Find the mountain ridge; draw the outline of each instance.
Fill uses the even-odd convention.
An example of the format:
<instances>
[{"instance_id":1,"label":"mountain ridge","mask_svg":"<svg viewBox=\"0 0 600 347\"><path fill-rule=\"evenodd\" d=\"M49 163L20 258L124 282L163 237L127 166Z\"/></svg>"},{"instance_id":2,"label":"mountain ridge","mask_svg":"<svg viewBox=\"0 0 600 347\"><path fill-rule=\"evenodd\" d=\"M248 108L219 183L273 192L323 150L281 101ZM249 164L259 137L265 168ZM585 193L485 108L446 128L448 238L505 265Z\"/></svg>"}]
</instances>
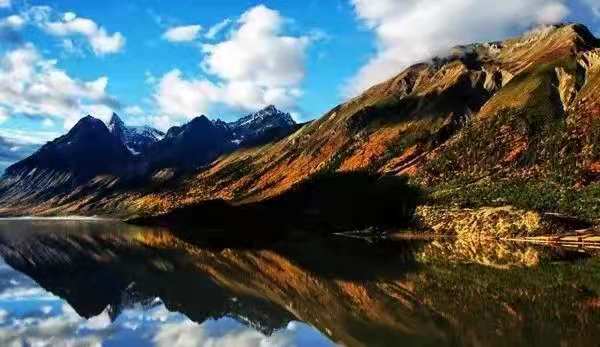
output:
<instances>
[{"instance_id":1,"label":"mountain ridge","mask_svg":"<svg viewBox=\"0 0 600 347\"><path fill-rule=\"evenodd\" d=\"M202 201L218 199L239 203L260 201L283 193L314 175L366 170L381 175L405 175L429 192L430 202L466 206L512 204L519 207L572 214L590 219L600 218L599 196L600 138L600 43L585 26L572 24L545 27L505 41L460 46L450 56L411 66L389 80L368 89L361 95L335 107L317 120L297 127L286 136L221 153L177 180L167 179L170 185L150 189L113 191L107 200L99 204L82 204L78 198L59 207L53 212L94 211L123 215L160 213ZM0 190L0 206L7 206L5 197ZM211 122L214 127L227 127L225 122ZM17 209L9 207L1 210L8 213Z\"/></svg>"},{"instance_id":2,"label":"mountain ridge","mask_svg":"<svg viewBox=\"0 0 600 347\"><path fill-rule=\"evenodd\" d=\"M296 124L289 115L270 106L262 110L244 117L249 128L240 130L240 126L237 122L226 123L219 120L211 121L205 116L199 116L182 125L170 128L166 134L147 126L135 127L127 126L115 112L107 125L100 120L89 115L83 118L66 134L49 143L29 157L9 167L0 183L0 195L11 205L18 206L26 202L36 209L54 211L54 206L82 199L88 204L102 204L113 197L105 196L132 189L144 189L145 185L152 185L155 178L165 174L170 178L198 169L214 160L219 156L246 145L258 145L286 135L295 129ZM100 192L97 197L91 197L95 191Z\"/></svg>"}]
</instances>

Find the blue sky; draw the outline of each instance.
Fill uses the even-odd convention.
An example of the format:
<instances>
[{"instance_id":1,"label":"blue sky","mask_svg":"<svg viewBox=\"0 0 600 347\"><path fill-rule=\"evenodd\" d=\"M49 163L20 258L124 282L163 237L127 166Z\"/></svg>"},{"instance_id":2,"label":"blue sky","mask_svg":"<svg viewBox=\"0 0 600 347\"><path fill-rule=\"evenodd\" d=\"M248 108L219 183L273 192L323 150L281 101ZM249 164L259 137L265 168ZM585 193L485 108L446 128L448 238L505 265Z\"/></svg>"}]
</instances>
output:
<instances>
[{"instance_id":1,"label":"blue sky","mask_svg":"<svg viewBox=\"0 0 600 347\"><path fill-rule=\"evenodd\" d=\"M271 103L292 113L299 122L314 119L344 100L373 84L392 76L410 64L440 54L453 45L475 41L495 40L520 33L539 25L562 21L582 22L598 34L600 27L600 0L501 0L495 1L463 0L311 0L307 1L191 0L168 1L160 0L49 1L39 0L0 0L0 136L8 145L0 144L0 161L8 163L29 152L38 145L62 133L88 112L106 121L114 109L130 124L148 124L164 129L187 121L200 114L232 120ZM219 32L215 26L223 23Z\"/></svg>"}]
</instances>

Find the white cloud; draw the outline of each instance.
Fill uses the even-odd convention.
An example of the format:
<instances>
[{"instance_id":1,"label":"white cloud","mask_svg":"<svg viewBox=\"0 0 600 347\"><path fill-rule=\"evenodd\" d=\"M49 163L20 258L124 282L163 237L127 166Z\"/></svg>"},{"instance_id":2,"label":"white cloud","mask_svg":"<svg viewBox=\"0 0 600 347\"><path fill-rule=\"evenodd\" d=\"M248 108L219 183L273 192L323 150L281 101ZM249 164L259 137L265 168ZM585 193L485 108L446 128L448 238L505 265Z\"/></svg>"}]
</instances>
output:
<instances>
[{"instance_id":1,"label":"white cloud","mask_svg":"<svg viewBox=\"0 0 600 347\"><path fill-rule=\"evenodd\" d=\"M198 325L188 321L188 322L165 324L159 327L157 332L153 339L157 347L194 347L198 346L213 347L225 347L229 346L244 347L290 347L295 346L293 338L294 334L292 330L285 329L276 332L270 336L266 336L259 332L249 328L243 328L233 329L223 334L216 334L206 329L205 325Z\"/></svg>"},{"instance_id":2,"label":"white cloud","mask_svg":"<svg viewBox=\"0 0 600 347\"><path fill-rule=\"evenodd\" d=\"M21 29L25 24L25 22L24 18L18 15L11 15L7 17L0 20L0 26L9 28L15 30Z\"/></svg>"},{"instance_id":3,"label":"white cloud","mask_svg":"<svg viewBox=\"0 0 600 347\"><path fill-rule=\"evenodd\" d=\"M164 115L156 115L158 116L154 116L150 119L150 123L156 128L160 130L165 130L165 131L169 128L174 125L175 120L168 116Z\"/></svg>"},{"instance_id":4,"label":"white cloud","mask_svg":"<svg viewBox=\"0 0 600 347\"><path fill-rule=\"evenodd\" d=\"M261 5L250 9L241 15L227 40L213 44L204 44L203 49L205 55L201 63L203 69L213 80L203 77L187 80L179 70L173 70L163 76L157 85L154 97L163 121L165 116L175 119L190 117L210 111L212 107L219 105L239 110L252 111L270 104L283 108L294 108L301 93L300 86L305 74L304 66L306 49L311 41L309 36L294 37L283 34L285 19L278 12Z\"/></svg>"},{"instance_id":5,"label":"white cloud","mask_svg":"<svg viewBox=\"0 0 600 347\"><path fill-rule=\"evenodd\" d=\"M204 50L207 55L204 65L209 72L225 80L244 81L252 81L259 85L272 87L296 85L304 78L304 67L305 49L310 40L306 37L280 36L284 19L278 12L261 5L251 9L242 15L239 21L241 25L238 30L234 32L229 40L213 45L205 45Z\"/></svg>"},{"instance_id":6,"label":"white cloud","mask_svg":"<svg viewBox=\"0 0 600 347\"><path fill-rule=\"evenodd\" d=\"M112 108L118 107L118 102L108 95L106 89L108 82L108 77L101 77L92 81L81 81L70 77L67 73L56 66L56 61L44 59L33 45L29 43L8 52L0 58L0 106L4 107L10 114L22 114L31 116L52 117L63 119L65 127L69 127L88 112L107 120L112 112Z\"/></svg>"},{"instance_id":7,"label":"white cloud","mask_svg":"<svg viewBox=\"0 0 600 347\"><path fill-rule=\"evenodd\" d=\"M129 106L124 108L124 110L123 110L126 115L136 116L143 115L144 113L143 109L139 106L137 105L132 105L134 106Z\"/></svg>"},{"instance_id":8,"label":"white cloud","mask_svg":"<svg viewBox=\"0 0 600 347\"><path fill-rule=\"evenodd\" d=\"M163 34L163 38L168 41L176 43L183 42L187 42L194 41L198 36L203 27L199 25L189 25L187 26L182 26L174 27L169 29Z\"/></svg>"},{"instance_id":9,"label":"white cloud","mask_svg":"<svg viewBox=\"0 0 600 347\"><path fill-rule=\"evenodd\" d=\"M160 110L163 114L179 118L190 118L207 112L211 104L221 99L222 90L211 82L205 79L197 80L187 80L183 78L180 70L175 69L164 75L158 83L155 95L155 100Z\"/></svg>"},{"instance_id":10,"label":"white cloud","mask_svg":"<svg viewBox=\"0 0 600 347\"><path fill-rule=\"evenodd\" d=\"M0 8L7 8L11 6L11 0L0 0Z\"/></svg>"},{"instance_id":11,"label":"white cloud","mask_svg":"<svg viewBox=\"0 0 600 347\"><path fill-rule=\"evenodd\" d=\"M90 19L77 16L74 12L67 12L62 14L56 13L49 7L45 6L35 6L26 11L24 14L27 19L38 26L51 35L59 37L84 37L95 54L99 56L118 53L124 48L126 41L125 37L119 32L109 34L106 29Z\"/></svg>"},{"instance_id":12,"label":"white cloud","mask_svg":"<svg viewBox=\"0 0 600 347\"><path fill-rule=\"evenodd\" d=\"M204 36L208 39L211 40L215 39L218 34L220 33L232 23L232 20L229 18L225 19L209 28L209 29Z\"/></svg>"},{"instance_id":13,"label":"white cloud","mask_svg":"<svg viewBox=\"0 0 600 347\"><path fill-rule=\"evenodd\" d=\"M77 17L76 13L72 12L65 12L63 16L64 21L69 22L70 22L76 19Z\"/></svg>"},{"instance_id":14,"label":"white cloud","mask_svg":"<svg viewBox=\"0 0 600 347\"><path fill-rule=\"evenodd\" d=\"M91 333L82 334L78 332L83 320L67 305L63 305L62 312L56 315L50 316L19 318L18 316L6 317L11 319L11 324L0 327L0 345L5 346L58 346L73 347L78 346L99 347L103 345L103 337L101 333L95 335Z\"/></svg>"},{"instance_id":15,"label":"white cloud","mask_svg":"<svg viewBox=\"0 0 600 347\"><path fill-rule=\"evenodd\" d=\"M357 15L376 35L377 43L377 53L349 82L346 87L347 94L355 95L376 83L381 82L393 76L409 65L432 57L445 51L455 45L502 38L516 29L524 30L532 25L553 23L562 20L569 12L564 0L506 0L493 2L477 0L350 0Z\"/></svg>"},{"instance_id":16,"label":"white cloud","mask_svg":"<svg viewBox=\"0 0 600 347\"><path fill-rule=\"evenodd\" d=\"M51 140L60 136L60 133L49 131L39 131L25 130L10 128L2 127L0 130L0 138L4 139L14 145L21 146L41 145Z\"/></svg>"},{"instance_id":17,"label":"white cloud","mask_svg":"<svg viewBox=\"0 0 600 347\"><path fill-rule=\"evenodd\" d=\"M106 309L98 315L90 318L84 323L85 328L92 330L103 330L107 329L111 326L112 322L110 315L107 309Z\"/></svg>"}]
</instances>

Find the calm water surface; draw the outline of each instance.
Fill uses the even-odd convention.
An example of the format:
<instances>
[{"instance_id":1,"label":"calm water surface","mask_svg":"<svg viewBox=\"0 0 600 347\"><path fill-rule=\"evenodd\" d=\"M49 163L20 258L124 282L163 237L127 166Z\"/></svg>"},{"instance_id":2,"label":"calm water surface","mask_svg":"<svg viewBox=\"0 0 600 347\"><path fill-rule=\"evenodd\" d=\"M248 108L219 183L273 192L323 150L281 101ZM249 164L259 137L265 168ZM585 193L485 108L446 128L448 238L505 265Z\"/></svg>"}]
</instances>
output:
<instances>
[{"instance_id":1,"label":"calm water surface","mask_svg":"<svg viewBox=\"0 0 600 347\"><path fill-rule=\"evenodd\" d=\"M223 248L207 242L184 240L166 230L135 227L108 221L21 221L0 221L0 342L0 346L344 346L516 346L596 346L600 340L600 262L594 251L542 248L519 244L457 240L435 241L383 241L371 243L360 240L298 236L291 240L248 248L244 247Z\"/></svg>"}]
</instances>

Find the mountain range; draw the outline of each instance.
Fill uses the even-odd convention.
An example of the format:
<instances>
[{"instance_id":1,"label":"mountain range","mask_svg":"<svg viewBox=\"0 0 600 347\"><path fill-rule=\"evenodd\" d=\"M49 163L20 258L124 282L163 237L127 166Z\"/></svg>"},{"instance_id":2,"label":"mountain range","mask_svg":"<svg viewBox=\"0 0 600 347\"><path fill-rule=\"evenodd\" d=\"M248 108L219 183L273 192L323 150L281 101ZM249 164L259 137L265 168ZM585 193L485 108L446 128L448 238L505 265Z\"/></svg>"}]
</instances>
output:
<instances>
[{"instance_id":1,"label":"mountain range","mask_svg":"<svg viewBox=\"0 0 600 347\"><path fill-rule=\"evenodd\" d=\"M180 127L171 128L165 135L148 128L128 128L115 116L109 127L90 117L83 118L67 135L47 144L30 157L8 168L0 184L0 211L4 214L105 214L123 216L159 213L209 200L221 199L236 203L257 202L283 194L304 181L319 174L364 171L387 176L404 175L427 192L428 204L455 204L465 207L496 205L514 205L522 208L565 213L588 219L600 219L600 41L583 25L565 24L540 28L500 42L481 43L455 47L449 55L411 66L389 80L334 108L317 120L297 126L289 115L270 107L231 124L199 117Z\"/></svg>"}]
</instances>

